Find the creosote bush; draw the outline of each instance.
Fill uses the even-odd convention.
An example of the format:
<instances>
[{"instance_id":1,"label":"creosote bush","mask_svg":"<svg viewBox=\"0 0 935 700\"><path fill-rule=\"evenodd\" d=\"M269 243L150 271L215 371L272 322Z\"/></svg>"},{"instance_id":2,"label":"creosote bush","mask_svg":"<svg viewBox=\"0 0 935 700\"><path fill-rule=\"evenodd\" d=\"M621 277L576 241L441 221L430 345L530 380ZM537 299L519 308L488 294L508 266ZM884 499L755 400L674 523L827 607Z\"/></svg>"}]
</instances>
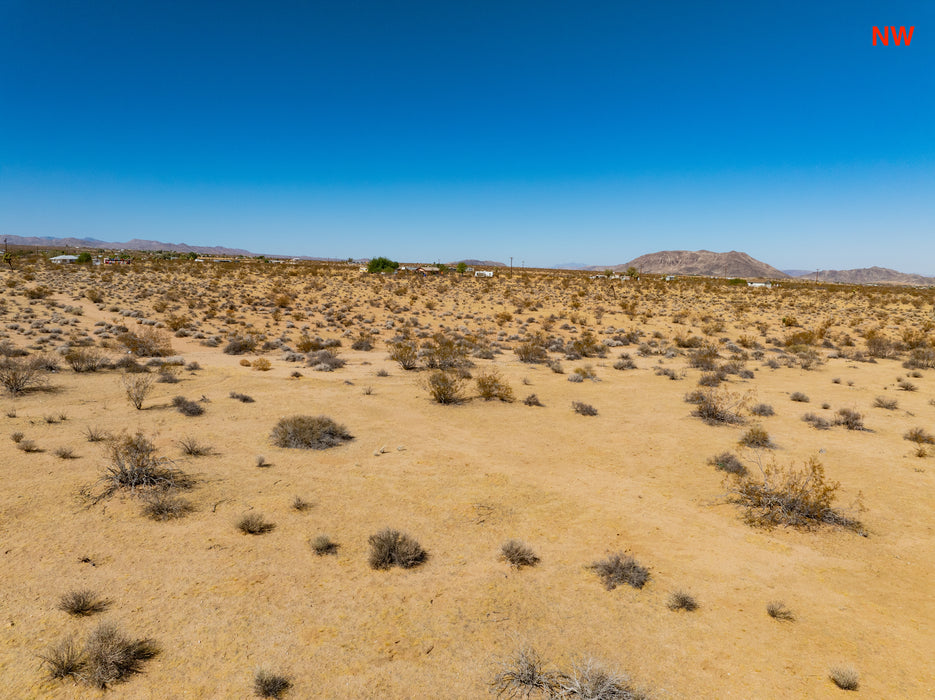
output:
<instances>
[{"instance_id":1,"label":"creosote bush","mask_svg":"<svg viewBox=\"0 0 935 700\"><path fill-rule=\"evenodd\" d=\"M496 370L493 369L479 374L475 379L479 396L487 401L495 399L505 402L512 402L514 398L513 390L502 378Z\"/></svg>"},{"instance_id":2,"label":"creosote bush","mask_svg":"<svg viewBox=\"0 0 935 700\"><path fill-rule=\"evenodd\" d=\"M697 405L692 414L703 419L708 425L743 423L743 418L738 414L746 402L746 398L723 390L708 389L691 392L686 396L686 401Z\"/></svg>"},{"instance_id":3,"label":"creosote bush","mask_svg":"<svg viewBox=\"0 0 935 700\"><path fill-rule=\"evenodd\" d=\"M395 566L406 569L416 567L427 560L428 554L415 539L406 534L394 529L386 528L367 538L371 549L369 557L369 563L372 569L385 570Z\"/></svg>"},{"instance_id":4,"label":"creosote bush","mask_svg":"<svg viewBox=\"0 0 935 700\"><path fill-rule=\"evenodd\" d=\"M172 404L180 414L190 417L201 416L205 411L204 406L196 401L190 400L182 396L175 396L172 400Z\"/></svg>"},{"instance_id":5,"label":"creosote bush","mask_svg":"<svg viewBox=\"0 0 935 700\"><path fill-rule=\"evenodd\" d=\"M428 377L426 381L427 388L434 401L441 404L446 405L462 403L465 399L463 392L463 387L464 381L453 373L441 370L435 370Z\"/></svg>"},{"instance_id":6,"label":"creosote bush","mask_svg":"<svg viewBox=\"0 0 935 700\"><path fill-rule=\"evenodd\" d=\"M514 698L530 698L537 692L547 698L555 698L560 689L561 674L555 670L547 670L539 654L532 647L522 647L511 658L501 664L501 670L495 675L490 684L497 697Z\"/></svg>"},{"instance_id":7,"label":"creosote bush","mask_svg":"<svg viewBox=\"0 0 935 700\"><path fill-rule=\"evenodd\" d=\"M903 436L905 440L913 442L920 445L927 444L935 444L935 437L924 429L920 427L915 427L906 432Z\"/></svg>"},{"instance_id":8,"label":"creosote bush","mask_svg":"<svg viewBox=\"0 0 935 700\"><path fill-rule=\"evenodd\" d=\"M772 448L773 444L766 430L761 427L756 425L749 428L740 438L739 444L745 447L767 449Z\"/></svg>"},{"instance_id":9,"label":"creosote bush","mask_svg":"<svg viewBox=\"0 0 935 700\"><path fill-rule=\"evenodd\" d=\"M183 518L195 509L189 501L171 493L163 492L154 492L145 497L142 513L145 517L155 521L165 521Z\"/></svg>"},{"instance_id":10,"label":"creosote bush","mask_svg":"<svg viewBox=\"0 0 935 700\"><path fill-rule=\"evenodd\" d=\"M30 389L40 388L45 385L45 380L40 363L36 358L17 358L3 355L0 359L0 383L11 397L16 397Z\"/></svg>"},{"instance_id":11,"label":"creosote bush","mask_svg":"<svg viewBox=\"0 0 935 700\"><path fill-rule=\"evenodd\" d=\"M140 432L132 436L125 436L111 440L109 448L109 464L99 481L103 489L92 499L96 502L121 490L125 490L135 494L146 491L191 488L194 484L194 480L182 471L172 467L169 460L158 456L154 444Z\"/></svg>"},{"instance_id":12,"label":"creosote bush","mask_svg":"<svg viewBox=\"0 0 935 700\"><path fill-rule=\"evenodd\" d=\"M250 396L243 393L231 391L229 395L230 398L237 400L243 403L253 403L254 399Z\"/></svg>"},{"instance_id":13,"label":"creosote bush","mask_svg":"<svg viewBox=\"0 0 935 700\"><path fill-rule=\"evenodd\" d=\"M514 568L519 569L525 566L534 566L539 563L540 559L530 547L519 540L512 539L501 545L501 558L506 561Z\"/></svg>"},{"instance_id":14,"label":"creosote bush","mask_svg":"<svg viewBox=\"0 0 935 700\"><path fill-rule=\"evenodd\" d=\"M708 464L712 465L718 470L726 472L730 474L743 475L747 474L747 470L739 458L730 452L723 452L708 459Z\"/></svg>"},{"instance_id":15,"label":"creosote bush","mask_svg":"<svg viewBox=\"0 0 935 700\"><path fill-rule=\"evenodd\" d=\"M542 407L543 405L535 393L534 393L527 396L522 402L527 406Z\"/></svg>"},{"instance_id":16,"label":"creosote bush","mask_svg":"<svg viewBox=\"0 0 935 700\"><path fill-rule=\"evenodd\" d=\"M812 456L800 470L791 466L784 468L773 463L761 470L761 479L750 476L736 477L729 487L730 501L744 508L746 521L752 525L770 528L779 525L802 529L811 529L823 525L831 525L862 532L862 525L859 520L844 514L833 507L839 487L839 482L827 482L822 464Z\"/></svg>"},{"instance_id":17,"label":"creosote bush","mask_svg":"<svg viewBox=\"0 0 935 700\"><path fill-rule=\"evenodd\" d=\"M641 565L632 557L623 553L615 553L610 555L605 559L594 562L588 567L596 573L601 580L607 590L612 590L620 585L627 584L640 590L650 578L649 570Z\"/></svg>"},{"instance_id":18,"label":"creosote bush","mask_svg":"<svg viewBox=\"0 0 935 700\"><path fill-rule=\"evenodd\" d=\"M353 437L344 426L323 415L315 416L296 415L280 419L273 429L271 436L272 443L278 447L300 449L314 449L319 450L331 448L353 439Z\"/></svg>"}]
</instances>

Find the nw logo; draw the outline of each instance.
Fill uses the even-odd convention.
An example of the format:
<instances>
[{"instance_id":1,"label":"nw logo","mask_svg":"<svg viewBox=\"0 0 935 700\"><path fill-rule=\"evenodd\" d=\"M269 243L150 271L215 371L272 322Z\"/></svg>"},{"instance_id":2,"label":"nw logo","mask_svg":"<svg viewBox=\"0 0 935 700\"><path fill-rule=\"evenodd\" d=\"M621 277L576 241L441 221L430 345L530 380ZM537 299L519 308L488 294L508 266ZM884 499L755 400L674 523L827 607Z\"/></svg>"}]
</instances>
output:
<instances>
[{"instance_id":1,"label":"nw logo","mask_svg":"<svg viewBox=\"0 0 935 700\"><path fill-rule=\"evenodd\" d=\"M911 42L914 26L910 26L907 33L905 26L900 26L898 32L895 26L885 27L882 32L877 26L873 26L872 31L872 40L874 47L879 39L883 45L889 45L889 41L891 34L896 47L903 43L908 47Z\"/></svg>"}]
</instances>

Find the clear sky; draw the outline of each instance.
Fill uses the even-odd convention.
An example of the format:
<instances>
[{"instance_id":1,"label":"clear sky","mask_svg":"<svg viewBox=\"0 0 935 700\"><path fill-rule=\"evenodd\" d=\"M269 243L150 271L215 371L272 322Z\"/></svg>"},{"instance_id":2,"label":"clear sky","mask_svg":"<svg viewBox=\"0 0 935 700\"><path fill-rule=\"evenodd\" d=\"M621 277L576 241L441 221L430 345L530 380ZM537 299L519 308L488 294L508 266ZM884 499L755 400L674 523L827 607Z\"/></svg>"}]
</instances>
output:
<instances>
[{"instance_id":1,"label":"clear sky","mask_svg":"<svg viewBox=\"0 0 935 700\"><path fill-rule=\"evenodd\" d=\"M107 240L149 239L203 245L227 245L268 253L447 261L471 257L545 266L567 262L615 264L661 249L742 250L779 268L845 268L875 265L935 275L935 1L762 2L422 0L88 1L0 0L0 234L92 237ZM915 26L911 46L872 46L872 26Z\"/></svg>"}]
</instances>

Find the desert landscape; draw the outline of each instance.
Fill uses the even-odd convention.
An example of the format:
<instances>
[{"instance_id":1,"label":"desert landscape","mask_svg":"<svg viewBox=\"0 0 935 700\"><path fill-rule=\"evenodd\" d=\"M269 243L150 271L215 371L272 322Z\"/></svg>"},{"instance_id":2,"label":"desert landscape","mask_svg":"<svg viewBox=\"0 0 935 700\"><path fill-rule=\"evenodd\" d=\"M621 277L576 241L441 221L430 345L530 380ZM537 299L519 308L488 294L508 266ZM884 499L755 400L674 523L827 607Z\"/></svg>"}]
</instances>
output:
<instances>
[{"instance_id":1,"label":"desert landscape","mask_svg":"<svg viewBox=\"0 0 935 700\"><path fill-rule=\"evenodd\" d=\"M129 265L52 264L42 255L24 254L2 276L3 471L0 512L5 574L0 675L9 698L484 698L835 698L852 692L875 699L935 696L931 630L935 628L932 469L935 446L935 291L929 288L816 284L794 279L755 289L742 280L683 277L595 278L581 271L495 269L492 279L464 275L370 274L349 263L211 262L137 255Z\"/></svg>"}]
</instances>

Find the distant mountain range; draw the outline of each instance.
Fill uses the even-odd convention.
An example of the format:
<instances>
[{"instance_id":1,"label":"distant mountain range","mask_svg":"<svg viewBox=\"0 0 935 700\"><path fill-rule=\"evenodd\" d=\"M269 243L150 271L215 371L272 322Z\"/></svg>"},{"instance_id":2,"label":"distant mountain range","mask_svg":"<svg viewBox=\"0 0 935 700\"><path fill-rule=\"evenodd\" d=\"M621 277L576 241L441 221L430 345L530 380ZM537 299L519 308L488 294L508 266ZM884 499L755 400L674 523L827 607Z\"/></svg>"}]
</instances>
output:
<instances>
[{"instance_id":1,"label":"distant mountain range","mask_svg":"<svg viewBox=\"0 0 935 700\"><path fill-rule=\"evenodd\" d=\"M461 263L463 263L468 266L475 267L508 267L505 263L494 261L489 261L473 259L466 259L447 264L450 267L454 267Z\"/></svg>"},{"instance_id":2,"label":"distant mountain range","mask_svg":"<svg viewBox=\"0 0 935 700\"><path fill-rule=\"evenodd\" d=\"M91 238L67 238L4 236L8 243L12 245L33 246L52 248L75 248L104 249L111 250L115 249L149 251L170 251L184 253L193 252L197 254L220 255L255 255L248 250L218 246L193 246L182 243L177 244L148 240L135 239L125 242L109 242Z\"/></svg>"},{"instance_id":3,"label":"distant mountain range","mask_svg":"<svg viewBox=\"0 0 935 700\"><path fill-rule=\"evenodd\" d=\"M801 279L818 279L818 281L848 284L882 284L905 285L935 285L935 278L917 274L905 273L890 269L873 266L875 267L844 270L821 270L817 272L810 272L797 276Z\"/></svg>"}]
</instances>

